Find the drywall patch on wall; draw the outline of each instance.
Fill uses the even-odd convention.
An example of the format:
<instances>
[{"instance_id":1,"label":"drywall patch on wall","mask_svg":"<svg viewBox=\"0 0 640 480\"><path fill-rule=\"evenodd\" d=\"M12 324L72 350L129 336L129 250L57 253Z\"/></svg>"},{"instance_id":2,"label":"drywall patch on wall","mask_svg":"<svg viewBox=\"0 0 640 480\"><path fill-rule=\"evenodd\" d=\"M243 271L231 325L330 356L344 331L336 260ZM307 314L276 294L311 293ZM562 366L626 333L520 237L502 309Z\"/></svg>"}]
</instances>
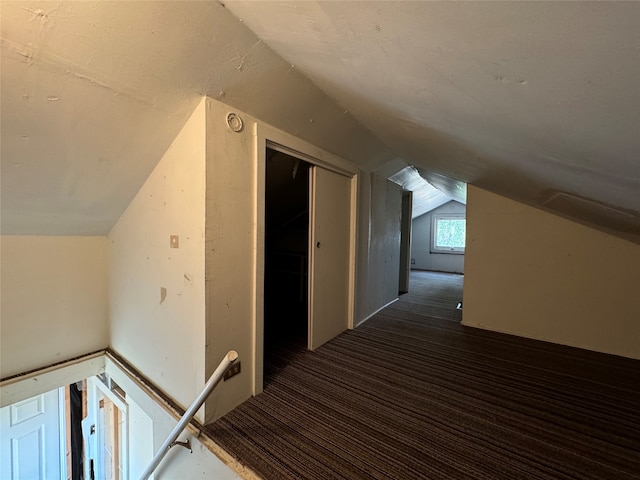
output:
<instances>
[{"instance_id":1,"label":"drywall patch on wall","mask_svg":"<svg viewBox=\"0 0 640 480\"><path fill-rule=\"evenodd\" d=\"M2 236L0 240L0 295L2 299L0 309L0 378L34 369L104 348L108 345L107 252L107 238L101 237Z\"/></svg>"},{"instance_id":2,"label":"drywall patch on wall","mask_svg":"<svg viewBox=\"0 0 640 480\"><path fill-rule=\"evenodd\" d=\"M640 303L636 301L640 279L640 246L636 244L469 185L469 201L467 205L467 246L465 258L465 279L463 324L613 354L640 359Z\"/></svg>"},{"instance_id":3,"label":"drywall patch on wall","mask_svg":"<svg viewBox=\"0 0 640 480\"><path fill-rule=\"evenodd\" d=\"M543 206L561 214L580 219L588 224L599 226L630 234L629 239L638 243L637 239L632 235L640 235L640 212L636 210L626 209L620 208L587 198L579 196L566 192L551 191L544 194L542 202Z\"/></svg>"},{"instance_id":4,"label":"drywall patch on wall","mask_svg":"<svg viewBox=\"0 0 640 480\"><path fill-rule=\"evenodd\" d=\"M205 308L204 287L205 161L205 102L203 99L109 235L110 245L110 274L109 293L111 320L110 346L184 407L188 406L197 395L205 383L204 360L204 314ZM172 248L171 235L180 237L179 248ZM185 272L189 272L190 286L185 286Z\"/></svg>"}]
</instances>

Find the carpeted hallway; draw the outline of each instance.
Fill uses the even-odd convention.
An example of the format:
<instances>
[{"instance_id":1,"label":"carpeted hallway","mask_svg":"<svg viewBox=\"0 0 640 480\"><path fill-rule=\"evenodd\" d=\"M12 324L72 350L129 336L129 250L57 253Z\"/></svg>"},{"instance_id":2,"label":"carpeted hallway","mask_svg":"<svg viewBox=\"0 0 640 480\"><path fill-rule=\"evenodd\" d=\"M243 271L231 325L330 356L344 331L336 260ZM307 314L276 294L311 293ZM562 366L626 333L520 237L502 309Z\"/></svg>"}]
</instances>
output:
<instances>
[{"instance_id":1,"label":"carpeted hallway","mask_svg":"<svg viewBox=\"0 0 640 480\"><path fill-rule=\"evenodd\" d=\"M455 308L462 298L462 276L412 271L410 292L355 330L346 332L314 352L284 351L277 357L263 394L249 400L206 429L211 437L232 455L266 479L640 479L640 362L461 326L461 312Z\"/></svg>"}]
</instances>

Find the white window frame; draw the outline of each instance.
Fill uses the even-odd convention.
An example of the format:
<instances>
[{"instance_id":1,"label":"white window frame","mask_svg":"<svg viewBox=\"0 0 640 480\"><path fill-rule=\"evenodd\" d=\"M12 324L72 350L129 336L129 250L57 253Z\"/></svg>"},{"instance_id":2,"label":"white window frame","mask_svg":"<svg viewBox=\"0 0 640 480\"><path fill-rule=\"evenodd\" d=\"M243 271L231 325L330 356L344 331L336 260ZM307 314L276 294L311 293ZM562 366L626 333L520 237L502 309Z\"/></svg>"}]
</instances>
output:
<instances>
[{"instance_id":1,"label":"white window frame","mask_svg":"<svg viewBox=\"0 0 640 480\"><path fill-rule=\"evenodd\" d=\"M465 251L465 247L438 247L436 244L438 220L466 220L466 215L462 213L457 214L453 213L440 213L432 215L431 234L431 239L430 252L436 254L453 254L464 255ZM466 237L465 239L465 246L466 244Z\"/></svg>"}]
</instances>

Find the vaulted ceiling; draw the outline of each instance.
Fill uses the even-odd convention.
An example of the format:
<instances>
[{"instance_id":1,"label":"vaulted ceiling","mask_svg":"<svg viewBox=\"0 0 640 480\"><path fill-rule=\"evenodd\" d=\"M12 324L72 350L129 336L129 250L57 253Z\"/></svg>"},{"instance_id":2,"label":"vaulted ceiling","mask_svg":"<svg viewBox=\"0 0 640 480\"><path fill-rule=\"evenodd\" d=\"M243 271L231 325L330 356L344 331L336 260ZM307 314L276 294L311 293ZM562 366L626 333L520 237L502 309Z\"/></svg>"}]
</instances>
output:
<instances>
[{"instance_id":1,"label":"vaulted ceiling","mask_svg":"<svg viewBox=\"0 0 640 480\"><path fill-rule=\"evenodd\" d=\"M274 123L300 124L299 135L314 140L309 120L315 112L300 113L294 105L282 106L280 117L267 110L263 95L287 95L286 86L291 70L311 81L306 94L326 98L333 108L322 115L328 134L359 138L364 168L385 171L385 165L411 166L432 184L455 196L467 182L575 219L638 242L640 234L640 2L425 2L343 1L255 2L235 0L221 3L202 2L2 2L2 233L87 233L108 231L172 140L202 94L210 95Z\"/></svg>"}]
</instances>

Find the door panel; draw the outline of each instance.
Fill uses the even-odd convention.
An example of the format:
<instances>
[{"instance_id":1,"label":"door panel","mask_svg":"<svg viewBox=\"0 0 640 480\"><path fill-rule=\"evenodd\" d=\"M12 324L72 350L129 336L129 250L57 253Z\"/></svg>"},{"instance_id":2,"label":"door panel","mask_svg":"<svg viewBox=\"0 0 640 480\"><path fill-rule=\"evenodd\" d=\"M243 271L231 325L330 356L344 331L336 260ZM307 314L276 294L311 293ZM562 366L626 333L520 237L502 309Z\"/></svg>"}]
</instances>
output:
<instances>
[{"instance_id":1,"label":"door panel","mask_svg":"<svg viewBox=\"0 0 640 480\"><path fill-rule=\"evenodd\" d=\"M59 390L54 390L0 409L0 478L14 480L42 480L61 477L60 453L61 437L59 399Z\"/></svg>"},{"instance_id":2,"label":"door panel","mask_svg":"<svg viewBox=\"0 0 640 480\"><path fill-rule=\"evenodd\" d=\"M349 317L349 298L351 218L351 179L314 165L310 173L310 227L309 270L310 274L309 313L309 349L314 350L347 329Z\"/></svg>"}]
</instances>

